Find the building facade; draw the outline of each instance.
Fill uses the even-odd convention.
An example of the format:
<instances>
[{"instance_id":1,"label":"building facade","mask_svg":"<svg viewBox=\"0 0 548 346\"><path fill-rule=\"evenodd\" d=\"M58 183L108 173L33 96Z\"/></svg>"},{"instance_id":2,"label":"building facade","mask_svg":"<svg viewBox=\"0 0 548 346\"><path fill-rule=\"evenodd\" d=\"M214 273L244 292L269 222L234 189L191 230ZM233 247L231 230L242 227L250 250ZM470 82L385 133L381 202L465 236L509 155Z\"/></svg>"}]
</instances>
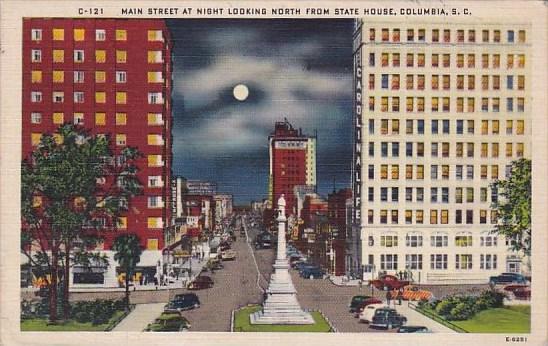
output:
<instances>
[{"instance_id":1,"label":"building facade","mask_svg":"<svg viewBox=\"0 0 548 346\"><path fill-rule=\"evenodd\" d=\"M303 134L301 129L296 129L286 120L283 122L276 122L274 131L269 137L269 155L270 159L269 182L269 199L273 205L273 209L278 207L274 204L280 197L283 194L287 203L286 212L290 215L296 215L295 202L294 187L300 185L309 185L316 186L316 137Z\"/></svg>"},{"instance_id":2,"label":"building facade","mask_svg":"<svg viewBox=\"0 0 548 346\"><path fill-rule=\"evenodd\" d=\"M490 182L509 176L511 162L523 157L531 157L531 85L530 26L526 24L469 22L456 23L428 22L423 19L401 23L394 21L357 21L354 39L354 155L353 172L354 238L361 243L359 262L374 273L407 271L416 282L435 283L487 282L489 276L504 272L527 272L527 267L519 254L510 252L506 240L492 233L498 216L490 208L491 202L497 199L497 192L490 189Z\"/></svg>"},{"instance_id":3,"label":"building facade","mask_svg":"<svg viewBox=\"0 0 548 346\"><path fill-rule=\"evenodd\" d=\"M54 133L60 125L70 123L89 130L91 134L111 136L114 154L118 154L127 146L137 147L144 157L138 160L138 178L143 186L143 194L129 201L129 210L121 216L115 225L105 225L114 232L107 232L100 250L109 255L111 264L105 272L90 278L76 268L70 278L71 284L95 284L109 286L117 285L116 268L110 249L114 238L121 233L133 233L139 236L144 251L139 266L141 275L153 275L161 257L161 250L164 246L164 227L170 225L172 213L171 204L171 163L172 159L171 116L171 53L172 45L169 32L163 20L25 18L23 22L22 157L26 157L35 149L43 133Z\"/></svg>"}]
</instances>

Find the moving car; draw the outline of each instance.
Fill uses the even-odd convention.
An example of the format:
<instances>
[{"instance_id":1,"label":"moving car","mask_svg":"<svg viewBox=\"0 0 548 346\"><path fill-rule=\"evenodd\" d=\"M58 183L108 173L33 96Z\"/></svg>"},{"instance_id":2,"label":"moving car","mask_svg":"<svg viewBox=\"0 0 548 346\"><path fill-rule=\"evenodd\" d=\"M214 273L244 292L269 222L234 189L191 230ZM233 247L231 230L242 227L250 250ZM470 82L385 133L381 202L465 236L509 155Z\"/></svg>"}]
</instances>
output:
<instances>
[{"instance_id":1,"label":"moving car","mask_svg":"<svg viewBox=\"0 0 548 346\"><path fill-rule=\"evenodd\" d=\"M355 295L357 296L353 296L349 304L349 311L352 313L354 313L358 311L358 307L359 309L361 307L363 302L368 299L372 297L371 296L363 295Z\"/></svg>"},{"instance_id":2,"label":"moving car","mask_svg":"<svg viewBox=\"0 0 548 346\"><path fill-rule=\"evenodd\" d=\"M306 267L301 270L300 275L300 276L304 278L315 279L323 279L325 274L320 268L316 267Z\"/></svg>"},{"instance_id":3,"label":"moving car","mask_svg":"<svg viewBox=\"0 0 548 346\"><path fill-rule=\"evenodd\" d=\"M359 313L359 322L361 322L370 323L372 320L377 310L383 308L387 308L386 304L380 303L376 303L374 304L370 304L364 307L362 312Z\"/></svg>"},{"instance_id":4,"label":"moving car","mask_svg":"<svg viewBox=\"0 0 548 346\"><path fill-rule=\"evenodd\" d=\"M493 286L497 285L516 284L525 284L528 282L527 281L523 275L514 273L502 273L501 275L495 276L491 276L489 279L489 284Z\"/></svg>"},{"instance_id":5,"label":"moving car","mask_svg":"<svg viewBox=\"0 0 548 346\"><path fill-rule=\"evenodd\" d=\"M178 332L186 330L191 327L189 321L178 312L164 312L159 317L155 319L153 323L148 324L145 331L158 332Z\"/></svg>"},{"instance_id":6,"label":"moving car","mask_svg":"<svg viewBox=\"0 0 548 346\"><path fill-rule=\"evenodd\" d=\"M200 307L200 303L199 299L196 294L192 293L186 293L184 294L179 294L174 297L169 303L164 306L164 312L177 312L194 309Z\"/></svg>"},{"instance_id":7,"label":"moving car","mask_svg":"<svg viewBox=\"0 0 548 346\"><path fill-rule=\"evenodd\" d=\"M270 249L272 246L272 236L269 232L264 232L257 235L255 243L255 248L258 249Z\"/></svg>"},{"instance_id":8,"label":"moving car","mask_svg":"<svg viewBox=\"0 0 548 346\"><path fill-rule=\"evenodd\" d=\"M202 275L197 277L196 277L194 281L189 284L188 287L189 290L193 290L209 288L213 287L214 283L211 277Z\"/></svg>"},{"instance_id":9,"label":"moving car","mask_svg":"<svg viewBox=\"0 0 548 346\"><path fill-rule=\"evenodd\" d=\"M397 313L396 309L388 308L378 308L375 312L370 324L373 327L379 327L383 328L390 329L403 326L407 322L407 318Z\"/></svg>"},{"instance_id":10,"label":"moving car","mask_svg":"<svg viewBox=\"0 0 548 346\"><path fill-rule=\"evenodd\" d=\"M372 280L369 283L379 290L398 290L401 288L410 284L410 282L406 280L399 280L396 276L392 275L384 275L379 278L380 279Z\"/></svg>"},{"instance_id":11,"label":"moving car","mask_svg":"<svg viewBox=\"0 0 548 346\"><path fill-rule=\"evenodd\" d=\"M427 327L423 326L402 326L396 331L399 333L431 333L431 332Z\"/></svg>"},{"instance_id":12,"label":"moving car","mask_svg":"<svg viewBox=\"0 0 548 346\"><path fill-rule=\"evenodd\" d=\"M223 261L230 260L235 260L236 258L236 252L233 250L226 250L221 252L221 258Z\"/></svg>"}]
</instances>

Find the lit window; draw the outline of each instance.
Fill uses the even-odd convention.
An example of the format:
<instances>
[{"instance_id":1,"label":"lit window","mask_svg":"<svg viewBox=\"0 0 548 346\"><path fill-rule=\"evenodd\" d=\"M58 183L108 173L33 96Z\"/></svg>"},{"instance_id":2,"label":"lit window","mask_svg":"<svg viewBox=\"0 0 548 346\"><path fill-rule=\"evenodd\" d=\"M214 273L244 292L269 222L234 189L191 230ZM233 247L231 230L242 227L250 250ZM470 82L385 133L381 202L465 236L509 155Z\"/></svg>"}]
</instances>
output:
<instances>
[{"instance_id":1,"label":"lit window","mask_svg":"<svg viewBox=\"0 0 548 346\"><path fill-rule=\"evenodd\" d=\"M163 63L162 51L148 51L148 59L147 59L149 63Z\"/></svg>"},{"instance_id":2,"label":"lit window","mask_svg":"<svg viewBox=\"0 0 548 346\"><path fill-rule=\"evenodd\" d=\"M64 81L64 71L54 70L53 73L53 82L56 83L63 83Z\"/></svg>"},{"instance_id":3,"label":"lit window","mask_svg":"<svg viewBox=\"0 0 548 346\"><path fill-rule=\"evenodd\" d=\"M31 70L31 83L41 83L42 81L42 71L37 70L33 70L32 72Z\"/></svg>"},{"instance_id":4,"label":"lit window","mask_svg":"<svg viewBox=\"0 0 548 346\"><path fill-rule=\"evenodd\" d=\"M148 41L163 41L163 37L162 32L161 30L148 30L148 35L147 33L148 39Z\"/></svg>"},{"instance_id":5,"label":"lit window","mask_svg":"<svg viewBox=\"0 0 548 346\"><path fill-rule=\"evenodd\" d=\"M98 91L96 92L95 93L95 102L98 103L105 103L106 101L106 92Z\"/></svg>"},{"instance_id":6,"label":"lit window","mask_svg":"<svg viewBox=\"0 0 548 346\"><path fill-rule=\"evenodd\" d=\"M125 146L126 144L126 135L124 134L116 134L116 145L119 146Z\"/></svg>"},{"instance_id":7,"label":"lit window","mask_svg":"<svg viewBox=\"0 0 548 346\"><path fill-rule=\"evenodd\" d=\"M161 83L165 80L163 80L162 72L160 71L157 71L153 72L148 72L147 75L147 79L149 83Z\"/></svg>"},{"instance_id":8,"label":"lit window","mask_svg":"<svg viewBox=\"0 0 548 346\"><path fill-rule=\"evenodd\" d=\"M116 113L116 125L126 125L127 121L127 114L125 113Z\"/></svg>"},{"instance_id":9,"label":"lit window","mask_svg":"<svg viewBox=\"0 0 548 346\"><path fill-rule=\"evenodd\" d=\"M148 228L162 228L163 226L163 222L161 217L149 217L148 216L147 221Z\"/></svg>"},{"instance_id":10,"label":"lit window","mask_svg":"<svg viewBox=\"0 0 548 346\"><path fill-rule=\"evenodd\" d=\"M95 71L95 82L98 83L105 83L106 79L106 75L105 71Z\"/></svg>"},{"instance_id":11,"label":"lit window","mask_svg":"<svg viewBox=\"0 0 548 346\"><path fill-rule=\"evenodd\" d=\"M40 133L31 133L31 144L34 146L38 145L40 142L42 134Z\"/></svg>"},{"instance_id":12,"label":"lit window","mask_svg":"<svg viewBox=\"0 0 548 346\"><path fill-rule=\"evenodd\" d=\"M455 266L456 264L456 269L472 269L472 255L468 254L456 254L456 259Z\"/></svg>"},{"instance_id":13,"label":"lit window","mask_svg":"<svg viewBox=\"0 0 548 346\"><path fill-rule=\"evenodd\" d=\"M53 125L54 124L58 125L63 123L64 121L64 113L60 112L55 112L52 117L53 121Z\"/></svg>"},{"instance_id":14,"label":"lit window","mask_svg":"<svg viewBox=\"0 0 548 346\"><path fill-rule=\"evenodd\" d=\"M73 30L74 41L84 41L85 37L85 29L78 28Z\"/></svg>"},{"instance_id":15,"label":"lit window","mask_svg":"<svg viewBox=\"0 0 548 346\"><path fill-rule=\"evenodd\" d=\"M106 114L101 112L97 112L99 113L95 113L95 124L98 125L106 125Z\"/></svg>"},{"instance_id":16,"label":"lit window","mask_svg":"<svg viewBox=\"0 0 548 346\"><path fill-rule=\"evenodd\" d=\"M127 32L126 30L118 29L115 32L115 37L116 41L126 41L127 39Z\"/></svg>"},{"instance_id":17,"label":"lit window","mask_svg":"<svg viewBox=\"0 0 548 346\"><path fill-rule=\"evenodd\" d=\"M127 61L127 52L122 50L116 50L116 63L126 63Z\"/></svg>"},{"instance_id":18,"label":"lit window","mask_svg":"<svg viewBox=\"0 0 548 346\"><path fill-rule=\"evenodd\" d=\"M53 62L56 63L60 63L64 62L64 50L53 49Z\"/></svg>"},{"instance_id":19,"label":"lit window","mask_svg":"<svg viewBox=\"0 0 548 346\"><path fill-rule=\"evenodd\" d=\"M148 113L147 118L148 116L148 125L163 125L163 118L161 113Z\"/></svg>"},{"instance_id":20,"label":"lit window","mask_svg":"<svg viewBox=\"0 0 548 346\"><path fill-rule=\"evenodd\" d=\"M96 63L105 63L106 61L106 51L104 50L96 50L95 53L95 57Z\"/></svg>"},{"instance_id":21,"label":"lit window","mask_svg":"<svg viewBox=\"0 0 548 346\"><path fill-rule=\"evenodd\" d=\"M64 29L58 28L54 28L52 32L53 36L53 40L56 41L60 40L64 40Z\"/></svg>"}]
</instances>

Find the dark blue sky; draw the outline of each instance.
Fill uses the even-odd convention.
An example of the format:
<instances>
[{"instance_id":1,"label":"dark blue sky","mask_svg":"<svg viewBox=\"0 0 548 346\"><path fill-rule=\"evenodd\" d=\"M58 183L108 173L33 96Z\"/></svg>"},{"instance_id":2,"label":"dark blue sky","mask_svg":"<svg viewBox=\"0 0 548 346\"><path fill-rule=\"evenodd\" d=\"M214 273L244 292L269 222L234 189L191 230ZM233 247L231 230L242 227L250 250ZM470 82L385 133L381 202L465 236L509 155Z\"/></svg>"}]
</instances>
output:
<instances>
[{"instance_id":1,"label":"dark blue sky","mask_svg":"<svg viewBox=\"0 0 548 346\"><path fill-rule=\"evenodd\" d=\"M268 134L273 131L274 123L286 117L295 127L301 127L304 133L312 134L317 131L318 139L317 162L318 190L322 195L332 191L334 178L337 188L349 187L352 150L352 93L352 20L228 20L168 20L174 43L173 82L174 152L173 173L187 178L217 181L220 191L234 194L236 204L266 198L268 177ZM236 84L246 84L249 89L249 97L242 103L233 97L232 91Z\"/></svg>"}]
</instances>

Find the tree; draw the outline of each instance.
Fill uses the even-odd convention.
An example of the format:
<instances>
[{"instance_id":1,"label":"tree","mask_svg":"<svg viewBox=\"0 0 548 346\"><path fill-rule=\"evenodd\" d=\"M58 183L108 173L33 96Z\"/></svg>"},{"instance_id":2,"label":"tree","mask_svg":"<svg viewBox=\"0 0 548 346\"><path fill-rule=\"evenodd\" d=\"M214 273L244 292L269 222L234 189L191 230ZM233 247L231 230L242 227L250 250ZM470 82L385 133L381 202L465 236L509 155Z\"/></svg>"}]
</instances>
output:
<instances>
[{"instance_id":1,"label":"tree","mask_svg":"<svg viewBox=\"0 0 548 346\"><path fill-rule=\"evenodd\" d=\"M118 228L116 222L123 211L127 210L130 198L141 193L142 187L136 175L137 170L136 161L141 155L135 148L127 147L115 155L111 149L111 144L108 136L91 135L82 128L67 124L60 126L56 134L44 134L35 150L21 164L21 213L22 217L21 250L28 258L32 266L45 273L49 290L50 310L50 321L57 320L58 284L63 283L63 311L66 319L69 315L69 271L72 262L85 266L95 262L104 262L104 257L90 250L102 239L102 232Z\"/></svg>"},{"instance_id":2,"label":"tree","mask_svg":"<svg viewBox=\"0 0 548 346\"><path fill-rule=\"evenodd\" d=\"M511 173L506 180L498 180L491 184L491 189L498 192L499 197L492 203L491 208L496 212L497 222L494 232L510 240L512 250L523 252L526 256L530 256L531 252L531 160L527 159L521 159L512 162Z\"/></svg>"},{"instance_id":3,"label":"tree","mask_svg":"<svg viewBox=\"0 0 548 346\"><path fill-rule=\"evenodd\" d=\"M129 310L129 278L135 274L136 265L140 262L140 257L142 253L142 250L138 236L134 234L125 234L117 237L114 242L112 248L115 251L114 258L125 272L125 294L126 310Z\"/></svg>"}]
</instances>

